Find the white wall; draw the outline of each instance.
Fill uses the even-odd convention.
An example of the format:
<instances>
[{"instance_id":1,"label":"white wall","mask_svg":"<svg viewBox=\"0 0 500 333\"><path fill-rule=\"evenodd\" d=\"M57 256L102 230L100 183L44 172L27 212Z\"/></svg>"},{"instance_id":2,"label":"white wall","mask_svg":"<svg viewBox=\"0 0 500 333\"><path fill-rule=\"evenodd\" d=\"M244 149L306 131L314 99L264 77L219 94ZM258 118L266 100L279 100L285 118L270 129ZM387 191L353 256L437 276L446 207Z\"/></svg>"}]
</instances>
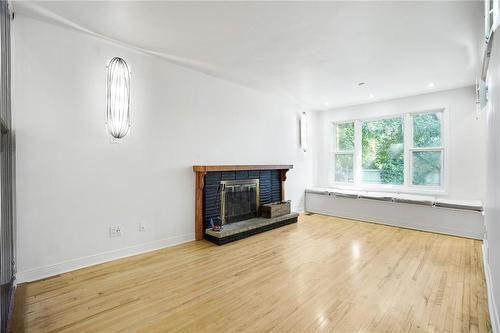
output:
<instances>
[{"instance_id":1,"label":"white wall","mask_svg":"<svg viewBox=\"0 0 500 333\"><path fill-rule=\"evenodd\" d=\"M300 210L303 203L303 189L310 181L311 159L299 149L298 132L298 110L289 102L187 69L91 36L17 14L14 23L13 110L17 149L17 265L19 281L30 280L129 254L194 239L194 175L190 166L197 164L294 164L294 169L288 173L286 192L295 210ZM124 57L132 69L132 129L124 144L111 144L105 129L105 65L112 56ZM123 234L122 238L108 238L108 227L120 224ZM138 225L142 221L146 226L146 232L139 232Z\"/></svg>"},{"instance_id":2,"label":"white wall","mask_svg":"<svg viewBox=\"0 0 500 333\"><path fill-rule=\"evenodd\" d=\"M488 155L487 168L487 197L485 211L486 237L485 247L486 251L486 272L489 290L490 313L493 326L497 328L495 332L500 332L499 321L500 314L497 306L500 306L500 36L498 30L493 45L492 54L488 76L489 96L489 107L487 111L487 151Z\"/></svg>"},{"instance_id":3,"label":"white wall","mask_svg":"<svg viewBox=\"0 0 500 333\"><path fill-rule=\"evenodd\" d=\"M317 145L314 158L315 172L314 185L327 188L329 181L329 174L331 130L331 124L336 121L368 118L442 108L447 108L448 115L449 131L447 137L450 143L446 153L449 159L448 182L445 197L460 199L484 199L486 172L485 163L486 159L485 134L486 126L484 116L476 120L474 87L463 88L426 94L380 102L317 112L313 120L312 141Z\"/></svg>"}]
</instances>

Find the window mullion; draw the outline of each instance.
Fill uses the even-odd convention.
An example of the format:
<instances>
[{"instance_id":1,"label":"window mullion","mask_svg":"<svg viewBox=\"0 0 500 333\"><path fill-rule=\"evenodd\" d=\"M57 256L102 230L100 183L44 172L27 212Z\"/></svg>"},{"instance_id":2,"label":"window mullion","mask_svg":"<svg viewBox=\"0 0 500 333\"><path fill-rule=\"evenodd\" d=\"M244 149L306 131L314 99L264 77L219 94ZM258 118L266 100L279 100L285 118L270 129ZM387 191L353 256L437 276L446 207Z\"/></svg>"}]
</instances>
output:
<instances>
[{"instance_id":1,"label":"window mullion","mask_svg":"<svg viewBox=\"0 0 500 333\"><path fill-rule=\"evenodd\" d=\"M336 157L336 149L337 151L336 138L337 132L335 123L331 123L331 131L332 137L329 145L330 155L330 159L328 173L329 183L333 185L336 181L335 169Z\"/></svg>"},{"instance_id":2,"label":"window mullion","mask_svg":"<svg viewBox=\"0 0 500 333\"><path fill-rule=\"evenodd\" d=\"M332 123L332 127L331 131L332 135L333 136L331 141L330 142L329 148L331 153L335 153L337 149L336 140L337 133L336 124L334 123Z\"/></svg>"},{"instance_id":3,"label":"window mullion","mask_svg":"<svg viewBox=\"0 0 500 333\"><path fill-rule=\"evenodd\" d=\"M411 147L413 147L413 136L412 119L410 114L405 114L404 117L404 185L405 187L411 185L411 174L412 170L411 163Z\"/></svg>"},{"instance_id":4,"label":"window mullion","mask_svg":"<svg viewBox=\"0 0 500 333\"><path fill-rule=\"evenodd\" d=\"M360 120L355 120L355 136L354 159L354 184L357 186L361 185L362 181L362 125Z\"/></svg>"}]
</instances>

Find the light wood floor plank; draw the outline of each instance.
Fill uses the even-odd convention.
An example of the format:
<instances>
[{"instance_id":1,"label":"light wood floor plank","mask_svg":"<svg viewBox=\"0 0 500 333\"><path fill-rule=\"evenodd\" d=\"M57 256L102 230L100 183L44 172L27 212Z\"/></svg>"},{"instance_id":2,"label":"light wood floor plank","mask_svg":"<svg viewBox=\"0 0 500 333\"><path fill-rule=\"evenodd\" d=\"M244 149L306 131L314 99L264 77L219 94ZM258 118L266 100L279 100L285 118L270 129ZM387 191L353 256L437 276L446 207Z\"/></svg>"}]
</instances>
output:
<instances>
[{"instance_id":1,"label":"light wood floor plank","mask_svg":"<svg viewBox=\"0 0 500 333\"><path fill-rule=\"evenodd\" d=\"M204 241L187 243L174 247L87 268L19 286L16 294L12 331L21 332L306 332L491 332L488 310L480 241L397 228L318 215L302 215L298 224L287 226L219 247Z\"/></svg>"}]
</instances>

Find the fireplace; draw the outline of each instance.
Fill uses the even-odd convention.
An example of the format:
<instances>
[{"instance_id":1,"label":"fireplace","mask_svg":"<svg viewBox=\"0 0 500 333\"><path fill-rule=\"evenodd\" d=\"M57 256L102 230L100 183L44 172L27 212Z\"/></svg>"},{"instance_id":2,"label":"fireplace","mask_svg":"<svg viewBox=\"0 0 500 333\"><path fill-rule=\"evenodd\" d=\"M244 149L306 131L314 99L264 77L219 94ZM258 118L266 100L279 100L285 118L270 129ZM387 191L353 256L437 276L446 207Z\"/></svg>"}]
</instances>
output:
<instances>
[{"instance_id":1,"label":"fireplace","mask_svg":"<svg viewBox=\"0 0 500 333\"><path fill-rule=\"evenodd\" d=\"M228 180L220 182L220 217L223 225L249 219L258 216L259 204L260 199L259 190L259 179L245 179L243 180Z\"/></svg>"},{"instance_id":2,"label":"fireplace","mask_svg":"<svg viewBox=\"0 0 500 333\"><path fill-rule=\"evenodd\" d=\"M205 239L219 245L248 237L255 234L297 222L298 214L291 212L287 214L267 217L260 214L261 207L266 206L272 203L283 202L285 197L284 186L286 179L286 173L294 166L290 165L211 165L209 166L193 166L193 170L196 174L195 193L195 234L196 240Z\"/></svg>"}]
</instances>

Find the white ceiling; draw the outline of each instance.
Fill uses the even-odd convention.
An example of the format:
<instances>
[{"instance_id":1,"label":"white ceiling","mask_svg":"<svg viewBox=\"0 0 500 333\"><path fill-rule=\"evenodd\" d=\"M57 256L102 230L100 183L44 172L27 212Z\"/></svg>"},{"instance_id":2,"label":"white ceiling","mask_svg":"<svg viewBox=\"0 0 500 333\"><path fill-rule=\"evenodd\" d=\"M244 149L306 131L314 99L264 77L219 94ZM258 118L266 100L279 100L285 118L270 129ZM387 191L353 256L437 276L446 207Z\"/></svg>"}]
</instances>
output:
<instances>
[{"instance_id":1,"label":"white ceiling","mask_svg":"<svg viewBox=\"0 0 500 333\"><path fill-rule=\"evenodd\" d=\"M186 66L263 91L288 97L308 108L323 109L344 105L355 104L471 85L479 67L479 49L482 27L482 1L466 2L449 1L443 2L352 2L222 2L68 1L44 2L14 2L14 10L19 13L59 22L144 49ZM426 86L431 82L435 83L434 89ZM359 88L357 82L367 82Z\"/></svg>"}]
</instances>

